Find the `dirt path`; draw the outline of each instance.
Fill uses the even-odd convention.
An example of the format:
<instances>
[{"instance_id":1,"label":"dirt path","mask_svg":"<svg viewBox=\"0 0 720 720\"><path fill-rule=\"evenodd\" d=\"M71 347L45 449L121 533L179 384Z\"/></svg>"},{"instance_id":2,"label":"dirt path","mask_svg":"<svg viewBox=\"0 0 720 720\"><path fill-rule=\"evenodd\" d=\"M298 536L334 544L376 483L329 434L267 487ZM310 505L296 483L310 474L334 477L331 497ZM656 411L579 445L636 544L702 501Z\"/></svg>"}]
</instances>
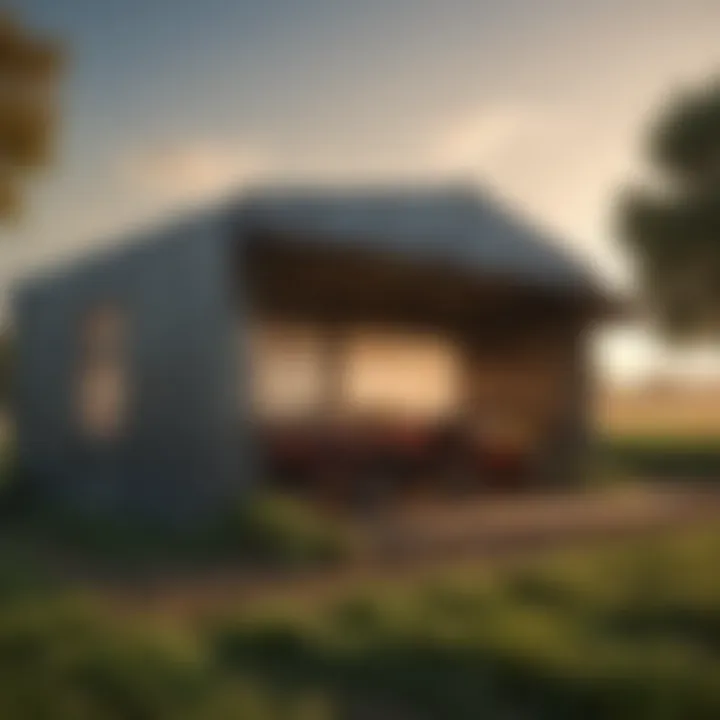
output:
<instances>
[{"instance_id":1,"label":"dirt path","mask_svg":"<svg viewBox=\"0 0 720 720\"><path fill-rule=\"evenodd\" d=\"M461 503L411 507L362 527L368 543L355 561L341 567L291 573L258 572L230 566L189 573L168 573L138 582L94 585L91 590L127 610L166 616L228 612L275 603L305 604L326 601L357 591L428 579L440 573L519 562L558 550L622 542L627 539L716 524L720 521L720 489L695 487L646 490L601 495L575 494L472 501Z\"/></svg>"}]
</instances>

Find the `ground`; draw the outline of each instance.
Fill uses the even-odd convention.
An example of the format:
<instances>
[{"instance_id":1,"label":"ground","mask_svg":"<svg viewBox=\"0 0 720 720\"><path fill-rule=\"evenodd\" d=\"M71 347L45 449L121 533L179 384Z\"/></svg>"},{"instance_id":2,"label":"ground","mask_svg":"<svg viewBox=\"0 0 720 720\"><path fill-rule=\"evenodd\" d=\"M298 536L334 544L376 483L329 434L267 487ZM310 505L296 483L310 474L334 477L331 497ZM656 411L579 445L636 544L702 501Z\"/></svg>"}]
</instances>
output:
<instances>
[{"instance_id":1,"label":"ground","mask_svg":"<svg viewBox=\"0 0 720 720\"><path fill-rule=\"evenodd\" d=\"M278 585L233 588L202 607L173 607L169 596L148 595L145 603L128 603L121 591L95 593L93 602L72 600L56 588L11 580L6 556L0 564L0 717L27 720L472 720L552 720L710 720L720 716L720 585L716 571L720 556L720 525L693 500L679 516L669 512L675 501L665 498L643 533L616 543L575 543L535 550L526 540L518 551L431 566L428 562L402 573L390 567L336 582L329 593L303 578L285 579ZM536 527L537 508L528 508L514 518L519 525ZM686 524L693 518L708 526L688 530Z\"/></svg>"},{"instance_id":2,"label":"ground","mask_svg":"<svg viewBox=\"0 0 720 720\"><path fill-rule=\"evenodd\" d=\"M201 567L181 565L145 568L140 574L97 573L97 565L65 564L65 578L88 594L98 595L126 611L135 608L145 613L154 608L160 614L214 611L264 603L278 598L317 599L341 596L359 586L410 582L445 569L511 565L533 557L568 548L613 546L637 538L658 536L669 531L716 525L720 520L720 488L698 484L693 486L631 487L599 492L585 492L488 499L478 498L461 502L410 506L390 516L355 522L353 555L339 564L286 570L239 567L233 559Z\"/></svg>"}]
</instances>

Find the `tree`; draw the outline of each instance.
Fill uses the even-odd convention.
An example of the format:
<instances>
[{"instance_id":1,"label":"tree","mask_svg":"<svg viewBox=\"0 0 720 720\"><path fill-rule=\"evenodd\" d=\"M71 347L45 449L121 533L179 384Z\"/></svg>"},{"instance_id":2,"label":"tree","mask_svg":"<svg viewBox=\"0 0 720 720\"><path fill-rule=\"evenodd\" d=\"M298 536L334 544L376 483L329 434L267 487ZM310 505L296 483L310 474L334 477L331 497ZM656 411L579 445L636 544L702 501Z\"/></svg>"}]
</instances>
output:
<instances>
[{"instance_id":1,"label":"tree","mask_svg":"<svg viewBox=\"0 0 720 720\"><path fill-rule=\"evenodd\" d=\"M18 213L22 205L23 188L30 171L44 165L50 158L56 118L55 87L61 60L59 49L54 43L34 36L26 31L8 14L0 12L0 221L7 220Z\"/></svg>"},{"instance_id":2,"label":"tree","mask_svg":"<svg viewBox=\"0 0 720 720\"><path fill-rule=\"evenodd\" d=\"M720 335L720 80L709 82L673 97L649 130L647 151L656 181L626 191L621 204L621 234L635 261L642 299L659 328L675 339L711 339Z\"/></svg>"}]
</instances>

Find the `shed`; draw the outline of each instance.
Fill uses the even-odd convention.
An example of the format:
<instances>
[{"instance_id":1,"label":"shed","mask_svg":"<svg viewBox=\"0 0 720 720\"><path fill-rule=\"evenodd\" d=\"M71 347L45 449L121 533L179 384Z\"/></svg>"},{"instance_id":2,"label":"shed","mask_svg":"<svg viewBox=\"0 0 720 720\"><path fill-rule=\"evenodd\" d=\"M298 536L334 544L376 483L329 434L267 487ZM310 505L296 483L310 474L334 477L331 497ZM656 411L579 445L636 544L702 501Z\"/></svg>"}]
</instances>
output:
<instances>
[{"instance_id":1,"label":"shed","mask_svg":"<svg viewBox=\"0 0 720 720\"><path fill-rule=\"evenodd\" d=\"M173 517L197 516L268 480L272 463L267 425L308 427L311 419L336 429L377 414L386 418L453 417L498 441L522 436L534 461L533 483L554 484L576 482L588 432L586 332L611 306L595 277L566 250L499 201L469 188L263 188L131 239L21 283L14 298L19 357L16 411L20 460L40 492L58 502L89 510L107 510ZM288 381L293 372L305 380Z\"/></svg>"}]
</instances>

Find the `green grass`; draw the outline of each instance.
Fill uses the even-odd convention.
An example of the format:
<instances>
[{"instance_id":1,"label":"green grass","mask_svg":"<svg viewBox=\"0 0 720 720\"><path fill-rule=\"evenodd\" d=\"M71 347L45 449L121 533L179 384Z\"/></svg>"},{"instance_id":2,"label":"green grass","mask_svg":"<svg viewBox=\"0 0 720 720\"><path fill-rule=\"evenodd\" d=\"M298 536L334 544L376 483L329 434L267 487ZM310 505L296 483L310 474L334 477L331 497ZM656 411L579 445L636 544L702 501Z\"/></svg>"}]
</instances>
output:
<instances>
[{"instance_id":1,"label":"green grass","mask_svg":"<svg viewBox=\"0 0 720 720\"><path fill-rule=\"evenodd\" d=\"M355 718L473 719L480 718L693 720L720 716L720 530L634 542L621 548L569 553L502 572L447 577L383 593L372 587L354 597L300 610L288 596L279 607L252 610L235 617L153 622L75 601L18 573L17 564L0 561L0 717L18 720L41 718L84 720L127 719L345 720Z\"/></svg>"},{"instance_id":2,"label":"green grass","mask_svg":"<svg viewBox=\"0 0 720 720\"><path fill-rule=\"evenodd\" d=\"M243 619L216 632L216 645L224 663L271 679L280 686L320 685L339 703L410 709L412 718L530 717L535 718L720 718L720 584L713 569L720 560L720 535L667 543L639 544L629 552L591 553L510 573L496 582L465 579L392 596L352 600L314 618L279 620L275 616L260 624Z\"/></svg>"},{"instance_id":3,"label":"green grass","mask_svg":"<svg viewBox=\"0 0 720 720\"><path fill-rule=\"evenodd\" d=\"M178 567L220 562L280 569L324 566L346 560L356 550L353 537L340 518L335 518L309 503L274 493L262 492L237 502L221 514L199 524L179 527L123 516L78 514L44 506L17 502L12 491L5 516L5 535L41 548L45 547L86 565L117 572L140 570L144 572L161 569L168 563Z\"/></svg>"},{"instance_id":4,"label":"green grass","mask_svg":"<svg viewBox=\"0 0 720 720\"><path fill-rule=\"evenodd\" d=\"M241 502L208 531L213 540L212 546L244 554L266 564L280 563L284 565L302 566L338 562L348 558L354 551L355 540L341 518L323 513L309 502L278 494L260 494L249 502Z\"/></svg>"},{"instance_id":5,"label":"green grass","mask_svg":"<svg viewBox=\"0 0 720 720\"><path fill-rule=\"evenodd\" d=\"M635 435L631 436L607 436L599 441L597 451L598 464L612 473L621 476L640 478L681 480L688 479L709 480L720 479L720 437L699 437Z\"/></svg>"}]
</instances>

